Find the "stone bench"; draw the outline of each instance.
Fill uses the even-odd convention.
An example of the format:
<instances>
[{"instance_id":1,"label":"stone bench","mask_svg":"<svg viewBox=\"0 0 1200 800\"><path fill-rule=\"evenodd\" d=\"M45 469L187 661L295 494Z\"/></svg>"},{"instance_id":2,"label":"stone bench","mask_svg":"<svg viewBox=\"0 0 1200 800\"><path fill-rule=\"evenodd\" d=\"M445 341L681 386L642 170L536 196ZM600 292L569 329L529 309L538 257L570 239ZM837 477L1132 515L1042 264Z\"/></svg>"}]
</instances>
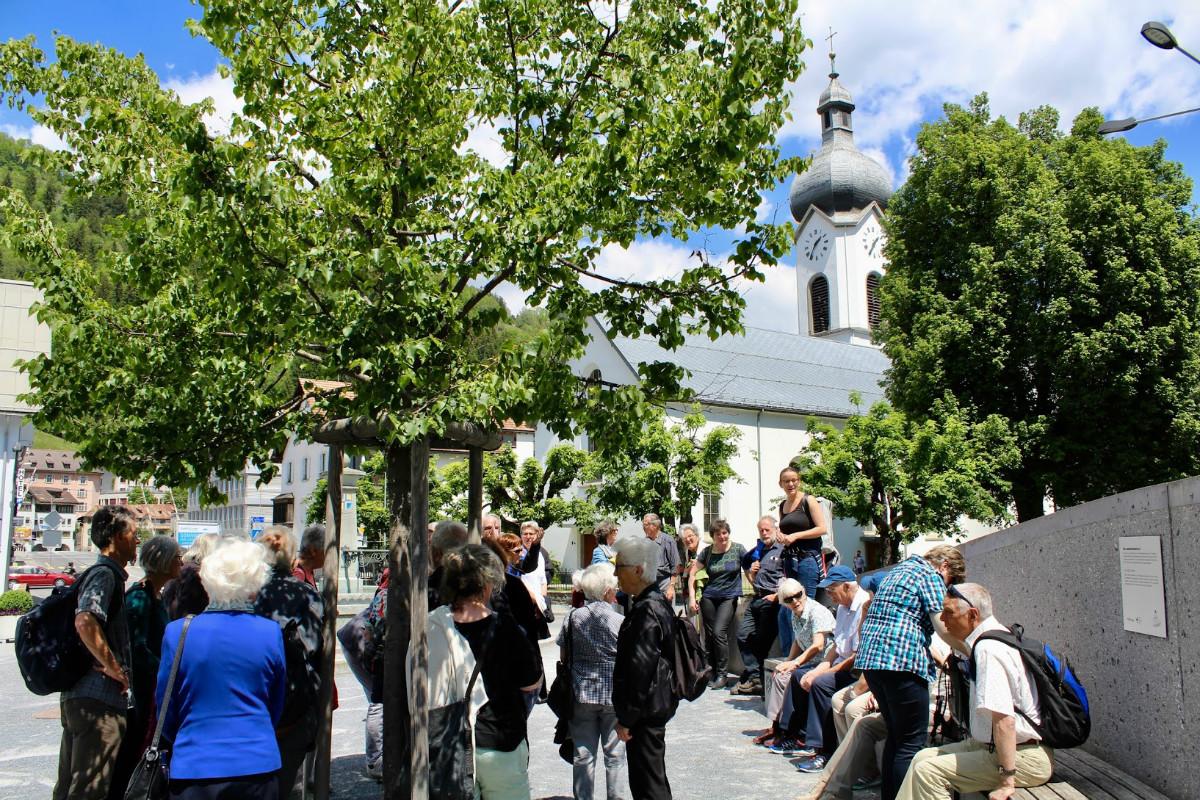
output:
<instances>
[{"instance_id":1,"label":"stone bench","mask_svg":"<svg viewBox=\"0 0 1200 800\"><path fill-rule=\"evenodd\" d=\"M1050 782L1041 786L1018 789L1013 800L1170 800L1166 796L1108 763L1082 750L1071 749L1055 751L1054 759L1055 765L1054 774ZM970 793L961 796L961 800L986 800L986 793Z\"/></svg>"}]
</instances>

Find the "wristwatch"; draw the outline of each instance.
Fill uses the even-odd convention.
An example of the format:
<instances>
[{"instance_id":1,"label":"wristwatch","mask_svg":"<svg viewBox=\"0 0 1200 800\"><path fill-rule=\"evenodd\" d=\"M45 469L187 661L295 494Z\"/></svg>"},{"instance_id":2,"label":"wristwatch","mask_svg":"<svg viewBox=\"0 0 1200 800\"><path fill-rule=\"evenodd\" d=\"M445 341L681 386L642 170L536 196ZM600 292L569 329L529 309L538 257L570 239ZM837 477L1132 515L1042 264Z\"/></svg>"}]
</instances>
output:
<instances>
[{"instance_id":1,"label":"wristwatch","mask_svg":"<svg viewBox=\"0 0 1200 800\"><path fill-rule=\"evenodd\" d=\"M1001 776L1006 778L1013 777L1017 774L1017 770L1015 767L1012 769L1005 769L1002 765L997 765L997 771Z\"/></svg>"}]
</instances>

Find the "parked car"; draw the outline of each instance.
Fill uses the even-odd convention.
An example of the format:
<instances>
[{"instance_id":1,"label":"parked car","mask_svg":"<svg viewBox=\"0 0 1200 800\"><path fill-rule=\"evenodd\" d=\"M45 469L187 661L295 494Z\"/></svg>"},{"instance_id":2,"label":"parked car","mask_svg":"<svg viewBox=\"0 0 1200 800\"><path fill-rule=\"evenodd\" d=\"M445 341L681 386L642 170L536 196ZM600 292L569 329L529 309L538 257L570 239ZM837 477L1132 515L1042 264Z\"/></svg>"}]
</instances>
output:
<instances>
[{"instance_id":1,"label":"parked car","mask_svg":"<svg viewBox=\"0 0 1200 800\"><path fill-rule=\"evenodd\" d=\"M49 587L60 587L74 584L76 577L65 572L49 570L40 566L15 566L9 570L9 584L22 585L32 588Z\"/></svg>"}]
</instances>

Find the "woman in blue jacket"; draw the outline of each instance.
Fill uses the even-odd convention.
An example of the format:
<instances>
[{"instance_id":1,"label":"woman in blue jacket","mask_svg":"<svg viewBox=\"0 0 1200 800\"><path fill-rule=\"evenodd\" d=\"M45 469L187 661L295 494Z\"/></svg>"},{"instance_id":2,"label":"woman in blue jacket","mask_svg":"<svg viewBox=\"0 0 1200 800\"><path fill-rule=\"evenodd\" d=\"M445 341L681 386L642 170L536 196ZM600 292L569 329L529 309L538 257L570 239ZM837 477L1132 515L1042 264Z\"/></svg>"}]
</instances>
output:
<instances>
[{"instance_id":1,"label":"woman in blue jacket","mask_svg":"<svg viewBox=\"0 0 1200 800\"><path fill-rule=\"evenodd\" d=\"M254 600L270 574L262 546L246 541L225 541L201 563L200 577L210 602L205 611L193 619L183 646L183 651L164 723L163 737L172 741L170 797L177 800L199 800L216 797L273 800L279 796L275 774L282 766L274 730L282 712L287 682L282 633L277 623L254 614ZM170 622L164 635L156 695L160 710L168 701L163 697L184 621Z\"/></svg>"}]
</instances>

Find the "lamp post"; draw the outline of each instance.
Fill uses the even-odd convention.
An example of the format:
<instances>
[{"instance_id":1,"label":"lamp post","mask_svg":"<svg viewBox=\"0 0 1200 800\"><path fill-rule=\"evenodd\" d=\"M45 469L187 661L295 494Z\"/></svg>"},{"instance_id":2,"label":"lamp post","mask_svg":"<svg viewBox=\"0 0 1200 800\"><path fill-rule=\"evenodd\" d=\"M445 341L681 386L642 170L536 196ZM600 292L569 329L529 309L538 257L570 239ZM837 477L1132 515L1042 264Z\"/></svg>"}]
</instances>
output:
<instances>
[{"instance_id":1,"label":"lamp post","mask_svg":"<svg viewBox=\"0 0 1200 800\"><path fill-rule=\"evenodd\" d=\"M1141 34L1149 43L1161 49L1168 50L1177 50L1195 63L1200 64L1200 59L1182 47L1168 27L1163 23L1156 21L1150 21L1143 24ZM1127 131L1132 129L1140 123L1178 116L1199 111L1200 107L1140 119L1128 118L1106 121L1099 127L1099 134L1104 135Z\"/></svg>"}]
</instances>

